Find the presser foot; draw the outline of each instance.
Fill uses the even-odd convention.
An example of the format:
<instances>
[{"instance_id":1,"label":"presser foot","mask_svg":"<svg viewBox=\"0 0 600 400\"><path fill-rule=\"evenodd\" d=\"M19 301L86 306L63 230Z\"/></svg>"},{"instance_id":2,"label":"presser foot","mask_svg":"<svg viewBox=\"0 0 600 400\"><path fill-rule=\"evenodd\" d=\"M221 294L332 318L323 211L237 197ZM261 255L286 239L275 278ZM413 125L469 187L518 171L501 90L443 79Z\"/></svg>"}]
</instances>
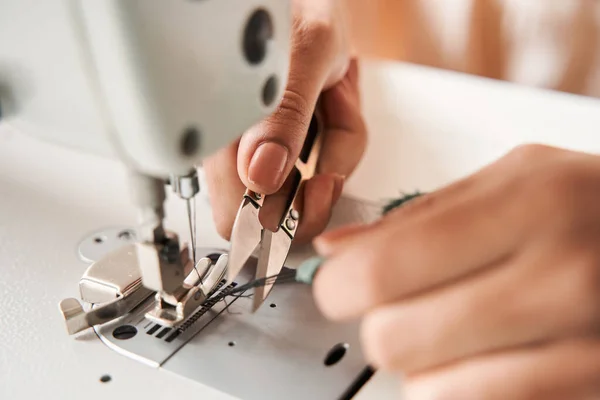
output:
<instances>
[{"instance_id":1,"label":"presser foot","mask_svg":"<svg viewBox=\"0 0 600 400\"><path fill-rule=\"evenodd\" d=\"M175 294L165 294L157 293L155 297L155 307L150 311L145 314L147 319L161 325L172 328L180 325L186 321L193 313L209 299L225 276L228 262L228 257L225 253L219 257L214 265L209 257L198 260L196 271L191 271L181 288ZM202 276L200 270L206 271Z\"/></svg>"},{"instance_id":2,"label":"presser foot","mask_svg":"<svg viewBox=\"0 0 600 400\"><path fill-rule=\"evenodd\" d=\"M208 258L201 259L194 267L190 264L188 247L184 246L180 253L181 266L176 267L187 274L173 290L157 292L144 285L140 265L140 260L148 259L146 247L144 257L140 259L139 244L130 244L111 252L89 266L80 280L79 285L81 301L90 306L87 312L79 300L72 298L63 299L59 304L59 309L64 320L68 334L72 335L97 325L101 325L124 316L133 310L154 294L154 307L147 312L147 318L165 326L174 327L185 322L190 315L205 302L224 277L227 265L227 256L223 255L214 263ZM174 286L171 278L170 285Z\"/></svg>"}]
</instances>

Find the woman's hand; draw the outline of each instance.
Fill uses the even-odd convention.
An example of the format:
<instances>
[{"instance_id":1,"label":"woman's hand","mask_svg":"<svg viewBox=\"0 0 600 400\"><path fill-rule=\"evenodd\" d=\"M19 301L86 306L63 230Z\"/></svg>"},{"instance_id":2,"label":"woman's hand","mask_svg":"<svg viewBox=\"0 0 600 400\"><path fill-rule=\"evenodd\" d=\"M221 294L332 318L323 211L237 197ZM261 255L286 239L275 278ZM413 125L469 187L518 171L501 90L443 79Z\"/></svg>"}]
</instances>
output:
<instances>
[{"instance_id":1,"label":"woman's hand","mask_svg":"<svg viewBox=\"0 0 600 400\"><path fill-rule=\"evenodd\" d=\"M304 192L304 208L296 239L300 241L312 238L324 229L329 219L332 207L340 196L344 180L356 167L363 154L366 143L366 129L361 115L358 86L358 67L356 61L351 60L346 18L343 0L294 0L293 5L293 25L291 41L291 61L288 84L282 101L274 114L245 133L239 141L222 150L204 163L215 222L220 235L229 239L234 220L246 186L254 191L269 195L279 190L292 169L300 153L316 103L320 95L324 120L324 140L317 175L306 184Z\"/></svg>"},{"instance_id":2,"label":"woman's hand","mask_svg":"<svg viewBox=\"0 0 600 400\"><path fill-rule=\"evenodd\" d=\"M405 374L408 399L459 399L463 400L512 399L600 399L600 157L536 145L521 147L477 173L443 189L412 201L372 225L328 233L314 241L317 249L327 259L316 277L314 292L319 306L326 316L336 321L363 316L362 341L367 358L376 367Z\"/></svg>"}]
</instances>

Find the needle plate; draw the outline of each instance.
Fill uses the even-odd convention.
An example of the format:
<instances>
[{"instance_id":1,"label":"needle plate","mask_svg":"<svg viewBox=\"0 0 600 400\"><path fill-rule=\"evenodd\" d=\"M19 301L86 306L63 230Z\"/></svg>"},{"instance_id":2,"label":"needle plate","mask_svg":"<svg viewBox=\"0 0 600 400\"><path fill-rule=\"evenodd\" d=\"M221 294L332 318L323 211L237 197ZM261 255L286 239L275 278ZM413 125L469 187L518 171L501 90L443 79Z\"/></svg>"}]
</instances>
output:
<instances>
[{"instance_id":1,"label":"needle plate","mask_svg":"<svg viewBox=\"0 0 600 400\"><path fill-rule=\"evenodd\" d=\"M274 399L331 399L350 398L345 395L365 370L366 365L360 349L357 324L333 324L323 318L314 305L310 286L290 284L276 287L270 296L268 302L255 313L249 312L253 301L249 293L212 304L205 305L177 330L160 326L147 320L143 315L152 304L148 301L121 319L95 328L102 341L115 351L153 366L162 368L243 399L255 400ZM255 267L249 264L239 278L243 280L252 278ZM220 253L216 249L198 249L199 257ZM256 258L251 258L249 262L256 264Z\"/></svg>"}]
</instances>

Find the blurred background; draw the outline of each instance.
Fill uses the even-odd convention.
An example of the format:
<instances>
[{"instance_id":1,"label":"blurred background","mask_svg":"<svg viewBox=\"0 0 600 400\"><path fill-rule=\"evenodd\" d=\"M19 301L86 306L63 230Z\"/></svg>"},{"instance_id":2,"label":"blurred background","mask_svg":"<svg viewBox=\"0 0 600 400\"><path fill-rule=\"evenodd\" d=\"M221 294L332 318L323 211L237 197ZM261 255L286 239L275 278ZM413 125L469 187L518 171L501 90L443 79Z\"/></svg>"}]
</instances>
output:
<instances>
[{"instance_id":1,"label":"blurred background","mask_svg":"<svg viewBox=\"0 0 600 400\"><path fill-rule=\"evenodd\" d=\"M451 70L533 86L600 98L600 0L347 0L350 6L354 45L358 53L372 57L392 59Z\"/></svg>"}]
</instances>

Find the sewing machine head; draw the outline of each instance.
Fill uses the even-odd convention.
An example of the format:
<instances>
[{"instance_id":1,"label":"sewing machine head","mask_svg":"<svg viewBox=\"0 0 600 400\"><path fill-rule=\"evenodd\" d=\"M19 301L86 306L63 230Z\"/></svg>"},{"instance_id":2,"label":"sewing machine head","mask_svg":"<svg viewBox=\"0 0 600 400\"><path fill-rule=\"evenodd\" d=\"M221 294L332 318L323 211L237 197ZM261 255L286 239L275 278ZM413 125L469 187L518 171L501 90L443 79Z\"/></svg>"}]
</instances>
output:
<instances>
[{"instance_id":1,"label":"sewing machine head","mask_svg":"<svg viewBox=\"0 0 600 400\"><path fill-rule=\"evenodd\" d=\"M180 323L187 315L187 289L197 286L189 281L194 265L187 245L180 244L177 235L163 229L165 190L166 183L181 197L189 202L199 191L196 168L204 157L229 144L245 130L273 111L282 95L287 78L291 13L288 1L274 0L183 1L137 0L67 1L54 1L45 17L62 21L63 31L44 32L35 43L23 43L24 38L3 49L0 96L5 120L18 129L71 147L118 158L131 170L129 184L138 213L137 245L97 261L86 274L87 289L82 290L82 300L89 300L90 281L100 285L107 280L125 284L107 304L116 309L99 314L116 317L130 308L121 304L134 293L152 291L158 292L156 318L179 315L172 323ZM71 334L99 321L84 312L78 302L71 298L60 305ZM13 12L28 12L24 5L15 5ZM47 62L47 55L62 62ZM196 269L194 277L204 278Z\"/></svg>"},{"instance_id":2,"label":"sewing machine head","mask_svg":"<svg viewBox=\"0 0 600 400\"><path fill-rule=\"evenodd\" d=\"M143 174L165 179L171 174L185 175L206 156L231 142L252 125L272 112L282 95L287 79L291 17L289 1L271 0L180 1L176 0L84 1L54 0L41 5L32 0L3 3L3 13L13 15L15 36L2 40L2 55L0 59L0 100L5 121L24 132L74 148L118 158L130 168ZM30 34L16 35L30 27ZM8 33L13 30L9 20Z\"/></svg>"}]
</instances>

